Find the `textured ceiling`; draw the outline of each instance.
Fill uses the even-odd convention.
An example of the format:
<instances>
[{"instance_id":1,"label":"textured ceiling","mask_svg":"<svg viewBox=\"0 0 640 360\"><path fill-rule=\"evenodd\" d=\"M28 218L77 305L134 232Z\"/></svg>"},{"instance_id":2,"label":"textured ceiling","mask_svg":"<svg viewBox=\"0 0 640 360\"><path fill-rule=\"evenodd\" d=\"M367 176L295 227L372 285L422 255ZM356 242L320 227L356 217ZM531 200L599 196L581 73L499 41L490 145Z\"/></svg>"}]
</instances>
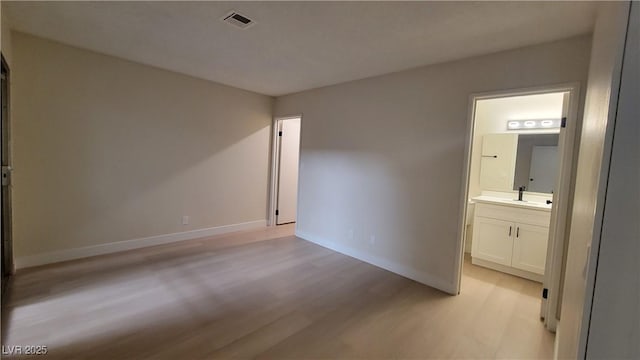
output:
<instances>
[{"instance_id":1,"label":"textured ceiling","mask_svg":"<svg viewBox=\"0 0 640 360\"><path fill-rule=\"evenodd\" d=\"M591 32L597 4L590 2L235 2L2 2L3 12L7 12L10 25L13 29L103 53L261 93L275 96L396 71L560 39ZM254 19L257 23L248 29L240 30L219 20L231 10L236 10Z\"/></svg>"}]
</instances>

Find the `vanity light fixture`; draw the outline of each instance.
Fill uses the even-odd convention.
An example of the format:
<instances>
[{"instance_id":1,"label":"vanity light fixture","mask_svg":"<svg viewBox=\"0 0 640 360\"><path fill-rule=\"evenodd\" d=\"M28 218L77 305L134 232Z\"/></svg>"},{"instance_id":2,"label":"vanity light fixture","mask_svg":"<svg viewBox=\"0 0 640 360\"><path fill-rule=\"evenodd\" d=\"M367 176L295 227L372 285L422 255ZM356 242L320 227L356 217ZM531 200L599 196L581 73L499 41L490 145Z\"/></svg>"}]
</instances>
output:
<instances>
[{"instance_id":1,"label":"vanity light fixture","mask_svg":"<svg viewBox=\"0 0 640 360\"><path fill-rule=\"evenodd\" d=\"M553 121L551 120L542 120L540 123L542 127L549 127L553 126Z\"/></svg>"},{"instance_id":2,"label":"vanity light fixture","mask_svg":"<svg viewBox=\"0 0 640 360\"><path fill-rule=\"evenodd\" d=\"M545 129L549 129L560 128L561 124L561 119L542 119L538 120L509 120L507 123L507 130L518 130L525 129L523 130Z\"/></svg>"}]
</instances>

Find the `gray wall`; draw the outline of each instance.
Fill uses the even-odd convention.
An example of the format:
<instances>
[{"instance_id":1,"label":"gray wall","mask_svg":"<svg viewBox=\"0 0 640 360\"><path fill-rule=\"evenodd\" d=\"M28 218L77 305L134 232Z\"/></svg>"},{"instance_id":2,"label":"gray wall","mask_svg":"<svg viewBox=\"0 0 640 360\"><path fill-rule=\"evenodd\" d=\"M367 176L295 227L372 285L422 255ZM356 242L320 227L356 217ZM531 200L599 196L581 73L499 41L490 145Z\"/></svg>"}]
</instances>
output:
<instances>
[{"instance_id":1,"label":"gray wall","mask_svg":"<svg viewBox=\"0 0 640 360\"><path fill-rule=\"evenodd\" d=\"M405 71L284 96L276 99L276 116L302 114L301 155L297 235L375 264L451 293L457 291L455 278L464 156L468 122L469 100L472 93L572 82L586 83L591 41L590 35L577 38Z\"/></svg>"},{"instance_id":2,"label":"gray wall","mask_svg":"<svg viewBox=\"0 0 640 360\"><path fill-rule=\"evenodd\" d=\"M1 26L0 35L1 39L0 40L1 50L2 54L9 65L11 65L12 61L12 53L11 36L11 32L9 28L9 24L6 18L6 13L2 12L0 15Z\"/></svg>"},{"instance_id":3,"label":"gray wall","mask_svg":"<svg viewBox=\"0 0 640 360\"><path fill-rule=\"evenodd\" d=\"M48 255L80 248L154 236L249 222L265 224L269 163L269 148L273 98L88 51L20 33L13 32L13 78L14 216L14 245L18 264L25 259L47 259ZM190 216L189 225L182 225L182 215Z\"/></svg>"},{"instance_id":4,"label":"gray wall","mask_svg":"<svg viewBox=\"0 0 640 360\"><path fill-rule=\"evenodd\" d=\"M587 346L587 357L594 359L610 358L625 359L640 359L640 180L640 72L640 4L636 2L631 4L632 10L624 60L619 102L614 131L610 167L604 209L604 215L599 247L598 256L593 304Z\"/></svg>"},{"instance_id":5,"label":"gray wall","mask_svg":"<svg viewBox=\"0 0 640 360\"><path fill-rule=\"evenodd\" d=\"M562 310L556 338L558 358L583 358L585 354L587 330L591 304L591 294L597 259L597 251L593 251L598 246L607 176L612 135L612 126L616 111L620 69L628 16L628 2L608 2L600 5L594 31L582 129L579 150L569 240L566 252L566 262L562 292Z\"/></svg>"},{"instance_id":6,"label":"gray wall","mask_svg":"<svg viewBox=\"0 0 640 360\"><path fill-rule=\"evenodd\" d=\"M585 355L587 332L597 260L597 250L602 222L602 212L604 208L604 197L611 150L612 132L616 110L620 76L619 76L625 37L629 3L625 2L607 2L600 5L594 31L583 122L576 173L576 179L569 240L566 252L566 262L562 292L562 310L556 340L558 358L583 358Z\"/></svg>"}]
</instances>

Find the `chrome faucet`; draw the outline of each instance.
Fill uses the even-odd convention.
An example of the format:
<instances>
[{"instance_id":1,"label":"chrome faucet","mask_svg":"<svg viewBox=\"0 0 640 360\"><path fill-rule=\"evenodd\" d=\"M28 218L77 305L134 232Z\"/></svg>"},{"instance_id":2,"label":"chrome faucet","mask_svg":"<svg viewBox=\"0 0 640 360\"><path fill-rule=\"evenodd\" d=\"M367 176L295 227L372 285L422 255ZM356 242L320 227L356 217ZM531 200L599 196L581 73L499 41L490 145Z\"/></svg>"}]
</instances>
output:
<instances>
[{"instance_id":1,"label":"chrome faucet","mask_svg":"<svg viewBox=\"0 0 640 360\"><path fill-rule=\"evenodd\" d=\"M523 194L526 188L525 186L520 186L518 190L519 190L518 197L518 201L523 201Z\"/></svg>"}]
</instances>

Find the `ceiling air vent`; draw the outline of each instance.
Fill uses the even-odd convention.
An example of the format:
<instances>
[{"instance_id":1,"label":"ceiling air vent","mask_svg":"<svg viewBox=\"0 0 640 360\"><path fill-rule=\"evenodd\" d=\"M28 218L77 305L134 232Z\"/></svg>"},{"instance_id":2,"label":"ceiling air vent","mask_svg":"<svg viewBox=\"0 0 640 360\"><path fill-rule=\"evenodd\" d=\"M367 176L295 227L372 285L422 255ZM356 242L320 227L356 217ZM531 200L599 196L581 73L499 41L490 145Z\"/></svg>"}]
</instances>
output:
<instances>
[{"instance_id":1,"label":"ceiling air vent","mask_svg":"<svg viewBox=\"0 0 640 360\"><path fill-rule=\"evenodd\" d=\"M240 28L245 29L253 25L255 22L246 16L239 13L235 11L231 11L221 19L230 24Z\"/></svg>"}]
</instances>

